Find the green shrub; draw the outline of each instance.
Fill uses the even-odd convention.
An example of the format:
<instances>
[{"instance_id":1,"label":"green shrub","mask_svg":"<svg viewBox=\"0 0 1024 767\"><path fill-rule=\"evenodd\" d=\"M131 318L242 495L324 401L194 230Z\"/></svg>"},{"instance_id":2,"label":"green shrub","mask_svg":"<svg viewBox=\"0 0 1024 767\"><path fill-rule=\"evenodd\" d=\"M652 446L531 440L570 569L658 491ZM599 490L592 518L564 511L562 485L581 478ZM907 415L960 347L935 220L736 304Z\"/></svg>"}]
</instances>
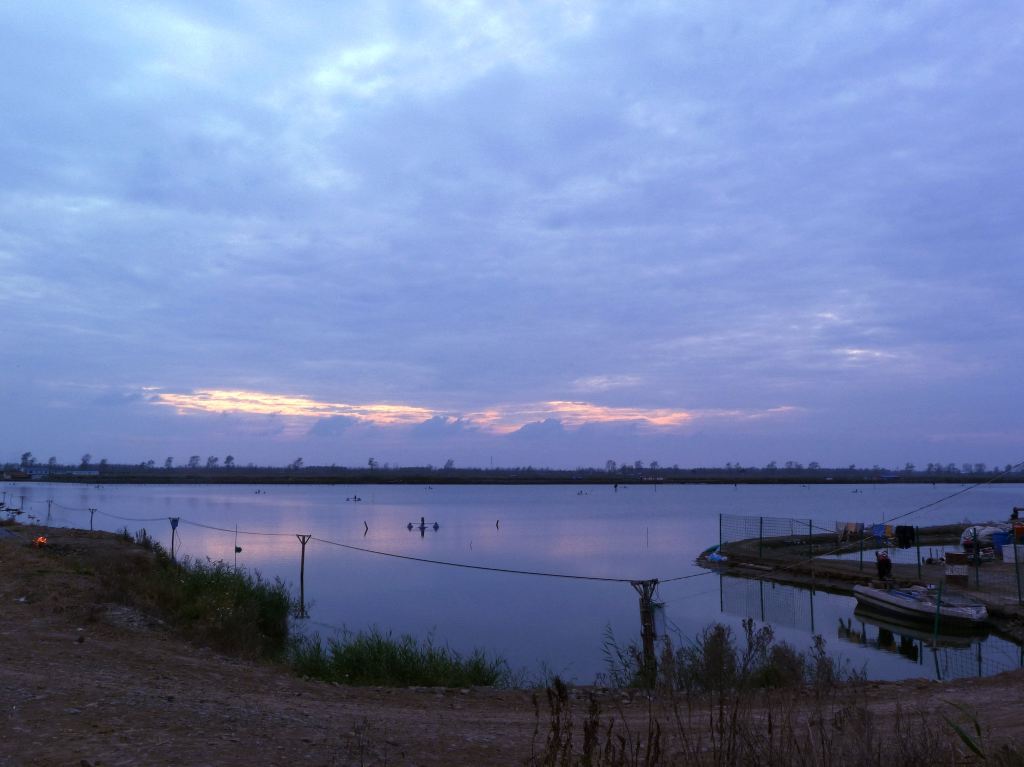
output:
<instances>
[{"instance_id":1,"label":"green shrub","mask_svg":"<svg viewBox=\"0 0 1024 767\"><path fill-rule=\"evenodd\" d=\"M259 574L218 561L185 559L174 563L161 545L141 530L135 537L136 542L152 556L128 553L109 563L104 576L110 598L159 614L165 621L191 638L223 651L247 657L277 658L283 655L289 636L289 619L294 603L283 581L266 582Z\"/></svg>"},{"instance_id":2,"label":"green shrub","mask_svg":"<svg viewBox=\"0 0 1024 767\"><path fill-rule=\"evenodd\" d=\"M504 660L490 657L478 649L465 658L448 647L435 645L431 639L421 643L409 635L396 638L375 628L357 633L346 632L340 638L323 641L319 636L298 638L293 642L289 655L291 664L298 674L328 681L357 685L443 686L448 687L505 685L511 676Z\"/></svg>"}]
</instances>

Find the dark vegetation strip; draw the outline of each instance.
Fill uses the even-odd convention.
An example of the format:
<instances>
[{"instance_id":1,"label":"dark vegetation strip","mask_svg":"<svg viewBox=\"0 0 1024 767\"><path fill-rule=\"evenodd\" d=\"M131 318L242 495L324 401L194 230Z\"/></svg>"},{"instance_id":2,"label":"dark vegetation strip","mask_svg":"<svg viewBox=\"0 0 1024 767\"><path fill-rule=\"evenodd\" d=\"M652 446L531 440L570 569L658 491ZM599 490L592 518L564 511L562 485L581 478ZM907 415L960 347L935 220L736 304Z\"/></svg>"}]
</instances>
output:
<instances>
[{"instance_id":1,"label":"dark vegetation strip","mask_svg":"<svg viewBox=\"0 0 1024 767\"><path fill-rule=\"evenodd\" d=\"M802 654L783 642L775 642L771 627L755 628L752 620L744 621L744 642L737 641L730 627L714 624L695 639L677 646L664 642L655 680L643 679L642 653L634 644L620 650L609 636L608 647L611 682L626 685L647 682L639 699L647 718L630 728L617 701L587 691L581 705L573 703L578 696L556 677L542 699L534 694L535 723L530 764L534 767L627 767L761 765L768 767L833 765L845 767L932 767L936 765L1024 765L1024 749L987 729L973 710L953 704L945 712L909 707L895 700L893 709L881 715L867 704L864 674L839 665L825 653L824 641L817 637L811 651Z\"/></svg>"},{"instance_id":2,"label":"dark vegetation strip","mask_svg":"<svg viewBox=\"0 0 1024 767\"><path fill-rule=\"evenodd\" d=\"M110 597L160 614L165 621L193 640L242 657L282 661L300 675L321 680L355 685L436 686L458 687L507 685L512 679L506 662L477 650L465 658L450 648L404 635L397 638L374 629L324 641L319 637L290 636L290 618L296 614L297 603L281 580L267 581L258 574L223 563L186 558L174 563L164 548L143 530L133 537L151 556L127 556L114 561L105 578ZM120 535L126 540L134 540L126 529Z\"/></svg>"}]
</instances>

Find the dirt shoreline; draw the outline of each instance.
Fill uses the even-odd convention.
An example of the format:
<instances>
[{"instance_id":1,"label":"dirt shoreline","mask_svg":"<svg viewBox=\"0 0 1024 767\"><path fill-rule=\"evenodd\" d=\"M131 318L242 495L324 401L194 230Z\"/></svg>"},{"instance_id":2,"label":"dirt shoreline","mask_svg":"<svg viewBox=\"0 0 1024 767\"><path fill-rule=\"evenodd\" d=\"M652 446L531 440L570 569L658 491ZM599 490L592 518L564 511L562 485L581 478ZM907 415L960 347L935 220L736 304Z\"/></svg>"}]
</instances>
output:
<instances>
[{"instance_id":1,"label":"dirt shoreline","mask_svg":"<svg viewBox=\"0 0 1024 767\"><path fill-rule=\"evenodd\" d=\"M299 679L279 666L236 660L190 644L153 619L127 607L105 602L89 558L127 544L108 534L73 530L50 530L46 548L30 547L31 528L0 536L0 767L31 765L350 765L512 765L528 763L533 745L543 746L544 728L535 742L535 711L530 690L391 688L355 688ZM1024 740L1024 671L944 684L918 680L868 685L868 704L880 714L891 711L895 701L938 711L953 701L978 709L984 725L1001 738ZM607 711L636 723L645 719L645 706L625 693L603 692Z\"/></svg>"}]
</instances>

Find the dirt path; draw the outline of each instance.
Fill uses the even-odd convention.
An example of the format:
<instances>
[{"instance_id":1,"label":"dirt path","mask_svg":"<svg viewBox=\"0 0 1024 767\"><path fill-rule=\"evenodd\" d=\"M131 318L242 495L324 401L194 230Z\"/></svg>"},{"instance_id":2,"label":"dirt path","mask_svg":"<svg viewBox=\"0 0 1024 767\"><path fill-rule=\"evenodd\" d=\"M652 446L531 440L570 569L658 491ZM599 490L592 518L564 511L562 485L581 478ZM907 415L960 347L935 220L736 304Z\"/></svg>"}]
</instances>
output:
<instances>
[{"instance_id":1,"label":"dirt path","mask_svg":"<svg viewBox=\"0 0 1024 767\"><path fill-rule=\"evenodd\" d=\"M530 758L535 716L530 691L355 688L302 680L277 667L233 660L193 646L133 610L102 602L89 557L126 552L127 545L106 534L55 529L46 548L31 548L23 535L0 535L0 766L31 765L510 765L523 764ZM1016 674L944 685L921 681L873 685L868 694L879 711L891 708L896 700L935 708L952 699L978 708L995 731L1024 740L1024 674ZM643 719L643 707L615 697L627 718Z\"/></svg>"}]
</instances>

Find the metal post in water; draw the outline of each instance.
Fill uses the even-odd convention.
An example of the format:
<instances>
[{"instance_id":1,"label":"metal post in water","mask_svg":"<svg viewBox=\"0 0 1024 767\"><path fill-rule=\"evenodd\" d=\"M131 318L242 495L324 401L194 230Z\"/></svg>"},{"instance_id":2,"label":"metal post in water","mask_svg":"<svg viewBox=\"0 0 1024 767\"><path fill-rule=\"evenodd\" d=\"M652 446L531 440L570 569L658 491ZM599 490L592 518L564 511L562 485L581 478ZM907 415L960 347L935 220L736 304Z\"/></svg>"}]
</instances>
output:
<instances>
[{"instance_id":1,"label":"metal post in water","mask_svg":"<svg viewBox=\"0 0 1024 767\"><path fill-rule=\"evenodd\" d=\"M914 529L915 533L915 539L917 551L918 575L919 580L922 579L922 560L921 553L920 534L919 527L916 525Z\"/></svg>"},{"instance_id":2,"label":"metal post in water","mask_svg":"<svg viewBox=\"0 0 1024 767\"><path fill-rule=\"evenodd\" d=\"M758 555L759 559L763 558L763 516L759 518L759 546Z\"/></svg>"},{"instance_id":3,"label":"metal post in water","mask_svg":"<svg viewBox=\"0 0 1024 767\"><path fill-rule=\"evenodd\" d=\"M1018 594L1018 605L1024 605L1024 593L1022 591L1020 552L1024 552L1024 546L1018 547L1016 540L1016 534L1014 533L1011 540L1012 552L1013 550Z\"/></svg>"},{"instance_id":4,"label":"metal post in water","mask_svg":"<svg viewBox=\"0 0 1024 767\"><path fill-rule=\"evenodd\" d=\"M813 580L811 586L809 589L810 620L811 624L811 630L812 636L815 632L814 609L814 603L813 598L815 589L814 589Z\"/></svg>"},{"instance_id":5,"label":"metal post in water","mask_svg":"<svg viewBox=\"0 0 1024 767\"><path fill-rule=\"evenodd\" d=\"M973 526L973 537L974 543L973 548L975 564L976 588L980 588L980 556L978 534L977 526Z\"/></svg>"},{"instance_id":6,"label":"metal post in water","mask_svg":"<svg viewBox=\"0 0 1024 767\"><path fill-rule=\"evenodd\" d=\"M304 565L306 544L311 537L311 534L295 534L301 544L300 577L300 618L306 618L305 608L304 591Z\"/></svg>"}]
</instances>

